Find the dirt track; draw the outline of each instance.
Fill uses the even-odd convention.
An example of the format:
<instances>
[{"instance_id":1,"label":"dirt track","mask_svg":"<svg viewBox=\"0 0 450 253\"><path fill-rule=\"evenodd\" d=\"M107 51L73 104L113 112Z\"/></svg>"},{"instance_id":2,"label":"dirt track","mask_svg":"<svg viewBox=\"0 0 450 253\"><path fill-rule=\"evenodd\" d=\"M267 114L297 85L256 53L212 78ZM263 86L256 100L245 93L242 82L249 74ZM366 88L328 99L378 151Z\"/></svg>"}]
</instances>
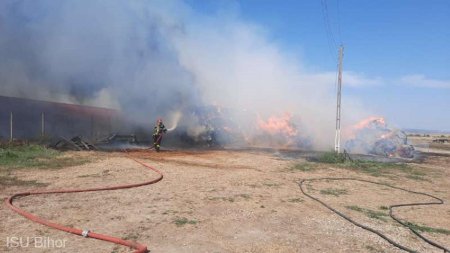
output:
<instances>
[{"instance_id":1,"label":"dirt track","mask_svg":"<svg viewBox=\"0 0 450 253\"><path fill-rule=\"evenodd\" d=\"M214 151L202 152L180 152L168 151L159 153L149 152L134 152L130 154L156 167L164 173L164 180L154 185L133 189L93 193L66 194L28 197L17 201L18 205L29 211L57 222L138 241L147 245L152 252L402 252L375 235L356 227L303 195L297 184L298 179L321 177L353 177L394 184L402 187L430 193L446 200L450 200L450 157L431 157L422 164L415 166L427 175L419 180L394 174L388 177L377 177L364 173L336 168L326 164L317 165L310 171L288 169L295 163L305 163L303 159L283 159L274 154L263 152ZM392 204L428 200L419 196L378 186L352 182L340 182L336 184L324 181L309 184L308 191L358 221L384 232L399 243L422 252L441 252L419 240L406 229L397 225L388 217L370 218L363 212L353 210L348 207L356 207L383 212L380 208ZM50 184L45 188L84 188L142 181L155 175L126 157L121 153L93 153L72 153L71 155L92 157L95 162L57 170L20 170L16 172L18 177ZM31 222L14 213L2 205L0 212L2 223L0 234L0 251L13 252L130 252L130 250L109 243L86 239L61 232ZM432 227L450 229L450 206L447 202L442 206L407 208L400 210L397 215L412 222ZM66 240L65 247L56 249L16 248L6 248L7 236L34 237L41 236ZM423 232L430 238L450 248L450 235ZM27 188L17 186L4 189L1 193L2 198Z\"/></svg>"}]
</instances>

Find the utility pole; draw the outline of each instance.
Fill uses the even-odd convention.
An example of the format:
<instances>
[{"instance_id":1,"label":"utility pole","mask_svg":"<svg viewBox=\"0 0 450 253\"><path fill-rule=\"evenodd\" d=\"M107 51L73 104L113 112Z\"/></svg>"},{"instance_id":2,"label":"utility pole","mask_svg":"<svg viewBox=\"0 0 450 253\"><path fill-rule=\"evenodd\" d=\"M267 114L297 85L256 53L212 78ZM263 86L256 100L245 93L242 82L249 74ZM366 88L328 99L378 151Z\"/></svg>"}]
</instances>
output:
<instances>
[{"instance_id":1,"label":"utility pole","mask_svg":"<svg viewBox=\"0 0 450 253\"><path fill-rule=\"evenodd\" d=\"M335 146L335 150L336 154L341 152L340 148L341 140L341 132L340 134L341 126L341 99L342 79L342 68L343 54L344 48L342 44L339 49L339 54L338 73L338 77L337 98L336 119L336 125Z\"/></svg>"}]
</instances>

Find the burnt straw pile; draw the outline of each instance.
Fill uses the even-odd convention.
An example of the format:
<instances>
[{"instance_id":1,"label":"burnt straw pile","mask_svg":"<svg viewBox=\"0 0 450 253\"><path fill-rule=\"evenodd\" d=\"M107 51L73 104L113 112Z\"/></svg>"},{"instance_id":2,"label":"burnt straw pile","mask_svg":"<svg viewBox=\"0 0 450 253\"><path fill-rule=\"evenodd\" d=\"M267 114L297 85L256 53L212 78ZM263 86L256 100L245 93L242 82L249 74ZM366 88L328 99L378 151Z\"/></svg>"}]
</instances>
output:
<instances>
[{"instance_id":1,"label":"burnt straw pile","mask_svg":"<svg viewBox=\"0 0 450 253\"><path fill-rule=\"evenodd\" d=\"M388 127L384 119L380 117L372 117L362 121L359 123L353 126L349 134L349 138L345 143L345 149L351 153L368 154L379 155L389 157L413 158L415 153L414 147L408 144L408 141L406 133L400 130Z\"/></svg>"}]
</instances>

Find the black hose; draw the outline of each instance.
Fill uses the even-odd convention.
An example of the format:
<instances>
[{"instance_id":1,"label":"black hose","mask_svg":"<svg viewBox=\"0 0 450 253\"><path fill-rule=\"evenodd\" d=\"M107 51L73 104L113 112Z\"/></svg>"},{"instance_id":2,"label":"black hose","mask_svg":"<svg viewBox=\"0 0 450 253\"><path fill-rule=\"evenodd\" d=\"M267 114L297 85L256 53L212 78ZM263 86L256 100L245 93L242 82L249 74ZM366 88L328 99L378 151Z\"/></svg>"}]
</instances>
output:
<instances>
[{"instance_id":1,"label":"black hose","mask_svg":"<svg viewBox=\"0 0 450 253\"><path fill-rule=\"evenodd\" d=\"M450 250L439 244L428 239L422 235L410 225L402 221L397 217L393 213L393 209L399 207L411 206L428 205L439 205L444 203L443 200L430 194L419 192L413 191L383 183L360 179L350 178L329 178L323 177L325 178L302 179L298 184L303 194L312 199L318 202L327 208L340 216L348 221L361 228L376 234L394 246L403 250L410 253L417 252L409 248L401 245L392 240L382 233L367 226L361 224L353 220L349 217L343 214L337 210L333 208L324 202L306 193L303 187L303 183L308 181L331 180L344 180L357 181L374 184L385 186L395 189L401 190L406 192L425 196L430 197L436 200L432 202L414 203L405 204L389 205L389 214L391 218L400 224L406 227L425 242L433 246L443 250L445 253L449 253Z\"/></svg>"}]
</instances>

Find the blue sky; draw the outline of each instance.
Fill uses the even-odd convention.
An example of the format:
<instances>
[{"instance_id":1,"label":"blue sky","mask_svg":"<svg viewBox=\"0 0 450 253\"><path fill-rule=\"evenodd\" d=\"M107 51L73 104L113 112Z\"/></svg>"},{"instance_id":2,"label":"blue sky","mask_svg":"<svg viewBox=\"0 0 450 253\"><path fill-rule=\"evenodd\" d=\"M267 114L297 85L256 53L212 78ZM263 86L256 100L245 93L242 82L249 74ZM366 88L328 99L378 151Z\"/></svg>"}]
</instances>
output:
<instances>
[{"instance_id":1,"label":"blue sky","mask_svg":"<svg viewBox=\"0 0 450 253\"><path fill-rule=\"evenodd\" d=\"M365 84L346 86L346 78L344 74L344 100L346 95L356 97L375 114L385 116L392 125L404 128L415 128L450 131L450 1L444 0L423 1L413 0L382 0L376 1L338 0L326 0L330 25L337 43L341 40L345 47L344 70L362 75L369 81ZM277 45L280 50L299 59L304 67L310 71L335 71L335 48L331 46L326 32L321 1L299 1L289 0L279 1L257 0L235 1L195 1L191 0L187 3L196 10L207 15L218 15L231 12L241 20L264 28L268 40Z\"/></svg>"}]
</instances>

